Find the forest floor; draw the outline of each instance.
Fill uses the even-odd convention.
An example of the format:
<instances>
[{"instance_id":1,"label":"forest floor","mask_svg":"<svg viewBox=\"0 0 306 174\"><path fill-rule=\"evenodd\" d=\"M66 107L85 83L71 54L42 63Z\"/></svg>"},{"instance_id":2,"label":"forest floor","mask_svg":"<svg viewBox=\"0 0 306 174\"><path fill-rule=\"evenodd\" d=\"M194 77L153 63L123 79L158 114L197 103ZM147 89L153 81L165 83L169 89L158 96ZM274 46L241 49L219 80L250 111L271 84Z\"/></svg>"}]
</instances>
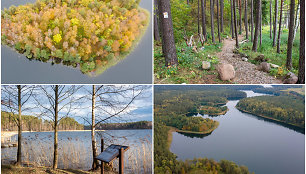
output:
<instances>
[{"instance_id":1,"label":"forest floor","mask_svg":"<svg viewBox=\"0 0 306 174\"><path fill-rule=\"evenodd\" d=\"M235 71L235 77L232 81L232 82L242 84L277 84L282 83L282 81L272 76L265 72L257 70L257 66L256 65L249 62L243 61L240 55L233 53L233 51L235 48L235 40L233 39L228 38L223 40L223 44L222 51L217 53L216 55L219 59L221 64L222 63L226 63L230 64L234 67ZM241 35L238 36L239 42L243 40L244 37Z\"/></svg>"}]
</instances>

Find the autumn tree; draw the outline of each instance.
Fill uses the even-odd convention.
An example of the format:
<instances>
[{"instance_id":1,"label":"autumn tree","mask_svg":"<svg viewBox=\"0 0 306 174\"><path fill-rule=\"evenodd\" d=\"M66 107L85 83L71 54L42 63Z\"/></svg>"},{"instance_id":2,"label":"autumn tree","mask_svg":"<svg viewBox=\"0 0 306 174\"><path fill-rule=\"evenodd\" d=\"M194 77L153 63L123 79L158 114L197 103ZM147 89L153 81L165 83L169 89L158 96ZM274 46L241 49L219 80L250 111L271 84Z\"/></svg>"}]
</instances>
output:
<instances>
[{"instance_id":1,"label":"autumn tree","mask_svg":"<svg viewBox=\"0 0 306 174\"><path fill-rule=\"evenodd\" d=\"M158 5L159 17L160 25L162 36L162 46L163 54L165 58L165 66L174 66L178 64L178 63L175 44L173 31L173 27L171 13L170 0L158 0Z\"/></svg>"},{"instance_id":2,"label":"autumn tree","mask_svg":"<svg viewBox=\"0 0 306 174\"><path fill-rule=\"evenodd\" d=\"M8 116L10 116L18 127L18 137L17 158L17 165L21 165L22 159L21 160L22 154L22 130L23 132L22 123L22 112L31 110L31 107L25 105L29 100L32 97L33 93L35 87L33 86L18 85L14 86L15 85L11 85L9 86L2 86L1 91L1 107L2 111L8 111L6 112L11 114ZM14 117L14 115L17 115L18 113L18 118Z\"/></svg>"},{"instance_id":3,"label":"autumn tree","mask_svg":"<svg viewBox=\"0 0 306 174\"><path fill-rule=\"evenodd\" d=\"M290 12L289 29L288 39L287 50L287 57L286 66L288 70L291 70L292 68L292 49L293 45L294 31L294 24L295 20L294 22L295 8L295 0L291 0L290 5Z\"/></svg>"}]
</instances>

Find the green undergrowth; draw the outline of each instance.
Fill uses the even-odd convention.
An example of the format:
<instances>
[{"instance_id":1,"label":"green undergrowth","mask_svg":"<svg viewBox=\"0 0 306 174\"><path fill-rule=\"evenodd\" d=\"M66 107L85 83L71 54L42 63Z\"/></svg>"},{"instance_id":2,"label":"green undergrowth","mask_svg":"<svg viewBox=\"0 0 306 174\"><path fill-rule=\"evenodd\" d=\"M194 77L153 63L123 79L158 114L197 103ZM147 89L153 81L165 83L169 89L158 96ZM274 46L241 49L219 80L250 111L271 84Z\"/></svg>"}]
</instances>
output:
<instances>
[{"instance_id":1,"label":"green undergrowth","mask_svg":"<svg viewBox=\"0 0 306 174\"><path fill-rule=\"evenodd\" d=\"M197 53L192 47L188 47L184 41L180 41L179 43L176 43L177 56L178 60L178 66L166 67L164 58L162 54L162 50L161 43L155 41L154 48L154 67L155 83L201 83L223 83L215 77L217 77L217 72L215 69L215 65L219 63L219 59L215 55L216 53L221 51L223 44L216 42L216 44L212 44L210 40L204 44L204 48L200 48L202 47L200 43L197 46ZM207 61L211 63L211 68L208 70L202 70L202 61Z\"/></svg>"},{"instance_id":2,"label":"green undergrowth","mask_svg":"<svg viewBox=\"0 0 306 174\"><path fill-rule=\"evenodd\" d=\"M289 72L286 68L287 51L288 35L288 29L283 29L281 36L281 38L280 53L277 53L277 47L272 47L273 41L274 40L270 39L269 26L265 26L267 27L263 27L262 36L262 45L258 47L258 51L253 53L252 48L253 43L252 42L248 42L240 45L239 52L244 54L247 55L250 62L255 64L259 64L261 62L256 61L255 58L260 55L262 54L267 58L269 63L271 63L281 66L278 68L271 68L270 74L274 76L280 77L283 76ZM292 63L293 67L291 71L296 74L297 74L299 61L299 54L300 36L300 32L298 31L295 38L293 45L292 56Z\"/></svg>"}]
</instances>

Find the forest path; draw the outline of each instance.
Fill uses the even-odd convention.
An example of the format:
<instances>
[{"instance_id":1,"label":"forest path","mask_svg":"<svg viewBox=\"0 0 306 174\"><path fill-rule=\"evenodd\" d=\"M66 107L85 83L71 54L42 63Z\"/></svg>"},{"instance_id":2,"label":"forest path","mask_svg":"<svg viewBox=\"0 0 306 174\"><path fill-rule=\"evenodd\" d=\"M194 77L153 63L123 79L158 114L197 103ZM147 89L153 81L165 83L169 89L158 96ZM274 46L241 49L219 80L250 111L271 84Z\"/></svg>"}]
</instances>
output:
<instances>
[{"instance_id":1,"label":"forest path","mask_svg":"<svg viewBox=\"0 0 306 174\"><path fill-rule=\"evenodd\" d=\"M243 61L240 55L232 53L235 48L235 39L231 39L229 38L224 40L223 39L223 44L222 51L216 54L220 61L220 63L225 63L230 64L234 67L235 71L235 77L232 81L235 83L244 84L278 84L282 83L282 81L275 78L275 77L271 76L267 73L256 69L257 66L249 62ZM243 40L243 36L239 34L238 40L241 41Z\"/></svg>"}]
</instances>

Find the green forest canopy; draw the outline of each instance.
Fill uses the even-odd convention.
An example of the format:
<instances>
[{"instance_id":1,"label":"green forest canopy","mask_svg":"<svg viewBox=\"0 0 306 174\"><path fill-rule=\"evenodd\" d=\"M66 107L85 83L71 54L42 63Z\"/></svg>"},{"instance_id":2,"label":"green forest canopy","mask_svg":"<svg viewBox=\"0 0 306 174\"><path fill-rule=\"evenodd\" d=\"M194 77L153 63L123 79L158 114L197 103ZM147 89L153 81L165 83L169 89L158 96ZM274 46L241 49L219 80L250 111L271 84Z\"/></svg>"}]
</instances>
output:
<instances>
[{"instance_id":1,"label":"green forest canopy","mask_svg":"<svg viewBox=\"0 0 306 174\"><path fill-rule=\"evenodd\" d=\"M291 96L259 96L255 97L252 97L243 99L239 101L236 107L239 109L244 110L251 113L256 115L260 115L281 121L287 123L295 125L299 127L305 127L305 101L301 100L302 99L297 99Z\"/></svg>"}]
</instances>

